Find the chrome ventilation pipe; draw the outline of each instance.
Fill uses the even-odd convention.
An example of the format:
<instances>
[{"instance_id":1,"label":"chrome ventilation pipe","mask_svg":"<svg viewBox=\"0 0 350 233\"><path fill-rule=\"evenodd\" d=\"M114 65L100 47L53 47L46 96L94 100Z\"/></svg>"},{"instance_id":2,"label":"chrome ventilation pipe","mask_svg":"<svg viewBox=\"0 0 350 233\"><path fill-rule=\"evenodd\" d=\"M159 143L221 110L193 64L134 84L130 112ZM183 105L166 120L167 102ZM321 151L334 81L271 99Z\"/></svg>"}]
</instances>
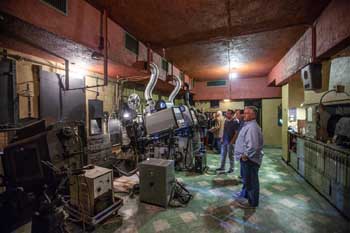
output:
<instances>
[{"instance_id":1,"label":"chrome ventilation pipe","mask_svg":"<svg viewBox=\"0 0 350 233\"><path fill-rule=\"evenodd\" d=\"M159 70L156 64L152 63L150 63L150 70L151 74L150 79L146 87L144 94L146 100L148 112L149 114L154 108L154 102L152 97L152 93L155 86L157 82L159 75Z\"/></svg>"},{"instance_id":2,"label":"chrome ventilation pipe","mask_svg":"<svg viewBox=\"0 0 350 233\"><path fill-rule=\"evenodd\" d=\"M179 77L174 75L174 77L173 75L175 82L176 80L176 85L174 89L170 95L168 99L168 102L172 104L173 106L174 104L174 100L175 98L179 92L181 88L182 84L182 82L180 78Z\"/></svg>"}]
</instances>

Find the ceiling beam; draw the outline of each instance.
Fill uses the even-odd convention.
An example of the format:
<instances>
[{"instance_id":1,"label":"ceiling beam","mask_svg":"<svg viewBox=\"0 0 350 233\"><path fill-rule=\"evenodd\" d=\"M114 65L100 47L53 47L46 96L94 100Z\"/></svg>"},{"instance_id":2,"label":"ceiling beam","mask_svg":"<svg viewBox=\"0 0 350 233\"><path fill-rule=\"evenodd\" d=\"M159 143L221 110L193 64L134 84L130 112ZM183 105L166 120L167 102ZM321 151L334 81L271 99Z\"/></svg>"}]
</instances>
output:
<instances>
[{"instance_id":1,"label":"ceiling beam","mask_svg":"<svg viewBox=\"0 0 350 233\"><path fill-rule=\"evenodd\" d=\"M313 25L306 23L299 23L297 24L289 24L267 27L257 27L257 28L237 33L231 33L228 36L228 31L226 27L224 27L210 31L206 31L199 34L198 33L192 34L188 34L178 39L170 40L165 43L154 43L150 42L152 48L156 50L163 49L167 49L182 46L193 44L209 43L223 41L229 41L237 37L267 32L282 30L294 27L303 27L307 28ZM230 30L235 31L234 28Z\"/></svg>"}]
</instances>

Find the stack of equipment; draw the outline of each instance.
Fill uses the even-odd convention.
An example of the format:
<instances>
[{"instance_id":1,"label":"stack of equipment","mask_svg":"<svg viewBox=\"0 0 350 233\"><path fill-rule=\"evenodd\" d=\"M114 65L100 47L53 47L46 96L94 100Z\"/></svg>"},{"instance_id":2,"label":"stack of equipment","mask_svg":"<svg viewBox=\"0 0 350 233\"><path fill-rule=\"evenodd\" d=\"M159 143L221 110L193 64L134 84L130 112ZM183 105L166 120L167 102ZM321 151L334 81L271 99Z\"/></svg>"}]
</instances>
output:
<instances>
[{"instance_id":1,"label":"stack of equipment","mask_svg":"<svg viewBox=\"0 0 350 233\"><path fill-rule=\"evenodd\" d=\"M114 201L113 192L113 171L102 167L95 166L91 169L86 170L84 174L71 176L69 181L70 185L70 206L66 206L68 211L73 217L79 219L85 218L87 223L94 225L98 223L118 210L122 204L122 200Z\"/></svg>"},{"instance_id":2,"label":"stack of equipment","mask_svg":"<svg viewBox=\"0 0 350 233\"><path fill-rule=\"evenodd\" d=\"M106 167L110 168L112 163L113 158L112 151L112 146L110 140L109 135L101 134L102 135L98 135L90 136L88 139L87 151L88 157L88 163L90 164L94 164L99 166Z\"/></svg>"}]
</instances>

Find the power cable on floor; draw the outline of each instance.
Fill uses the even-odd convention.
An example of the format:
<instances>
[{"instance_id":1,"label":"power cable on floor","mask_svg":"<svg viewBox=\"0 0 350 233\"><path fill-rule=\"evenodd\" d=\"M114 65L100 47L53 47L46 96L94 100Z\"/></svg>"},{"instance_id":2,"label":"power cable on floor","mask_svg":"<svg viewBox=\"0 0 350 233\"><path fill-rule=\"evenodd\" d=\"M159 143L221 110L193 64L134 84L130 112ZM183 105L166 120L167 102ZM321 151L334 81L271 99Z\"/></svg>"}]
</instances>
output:
<instances>
[{"instance_id":1,"label":"power cable on floor","mask_svg":"<svg viewBox=\"0 0 350 233\"><path fill-rule=\"evenodd\" d=\"M193 195L187 190L183 184L182 184L177 180L175 180L175 182L172 188L168 205L171 207L185 207L190 201L193 197ZM175 203L178 202L179 204Z\"/></svg>"}]
</instances>

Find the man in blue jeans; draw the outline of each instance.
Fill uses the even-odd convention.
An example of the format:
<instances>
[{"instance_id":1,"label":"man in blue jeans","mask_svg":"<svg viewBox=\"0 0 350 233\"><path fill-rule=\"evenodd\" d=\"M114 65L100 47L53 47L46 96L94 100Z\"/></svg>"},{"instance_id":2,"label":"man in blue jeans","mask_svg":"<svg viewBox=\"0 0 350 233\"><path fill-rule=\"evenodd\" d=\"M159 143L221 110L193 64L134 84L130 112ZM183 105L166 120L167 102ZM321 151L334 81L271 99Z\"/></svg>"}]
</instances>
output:
<instances>
[{"instance_id":1,"label":"man in blue jeans","mask_svg":"<svg viewBox=\"0 0 350 233\"><path fill-rule=\"evenodd\" d=\"M230 165L229 169L226 173L233 173L234 171L234 162L233 151L235 138L235 134L236 130L238 130L239 125L233 118L233 110L229 109L226 113L226 118L224 122L223 137L222 135L221 142L221 163L220 167L215 171L219 172L223 172L225 169L226 159L228 154L228 156L230 161Z\"/></svg>"},{"instance_id":2,"label":"man in blue jeans","mask_svg":"<svg viewBox=\"0 0 350 233\"><path fill-rule=\"evenodd\" d=\"M236 109L238 110L235 110L234 120L238 123L238 129L235 133L235 142L238 136L239 132L243 126L244 124L244 119L243 121L244 115L244 110ZM246 195L244 191L245 191L245 187L243 186L242 188L243 192L240 191L233 195L236 198L245 198ZM240 173L239 177L240 181L244 184L243 178L243 172L242 161L240 161L240 158L236 158L236 160L240 162Z\"/></svg>"},{"instance_id":3,"label":"man in blue jeans","mask_svg":"<svg viewBox=\"0 0 350 233\"><path fill-rule=\"evenodd\" d=\"M238 205L242 208L256 208L259 204L259 193L260 189L259 185L258 172L262 161L263 155L263 139L261 129L256 121L257 113L257 108L253 106L245 107L244 114L244 124L238 135L235 146L234 156L241 161L242 169L242 177L243 185L241 193L245 199L246 197L248 202L241 201L241 199L238 200Z\"/></svg>"}]
</instances>

